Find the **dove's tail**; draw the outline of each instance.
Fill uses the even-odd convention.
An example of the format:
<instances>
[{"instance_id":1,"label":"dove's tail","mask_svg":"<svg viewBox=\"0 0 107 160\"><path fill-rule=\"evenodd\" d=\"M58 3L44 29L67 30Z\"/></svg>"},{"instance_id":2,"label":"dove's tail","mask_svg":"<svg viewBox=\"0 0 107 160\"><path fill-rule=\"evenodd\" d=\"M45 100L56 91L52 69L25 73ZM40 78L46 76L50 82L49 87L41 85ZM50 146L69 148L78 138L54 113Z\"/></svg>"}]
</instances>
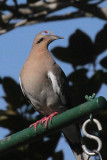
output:
<instances>
[{"instance_id":1,"label":"dove's tail","mask_svg":"<svg viewBox=\"0 0 107 160\"><path fill-rule=\"evenodd\" d=\"M77 160L88 160L89 156L83 151L82 147L82 143L80 131L79 127L78 127L74 124L72 125L71 125L63 129L63 132L72 150L76 159ZM89 160L91 160L90 158Z\"/></svg>"}]
</instances>

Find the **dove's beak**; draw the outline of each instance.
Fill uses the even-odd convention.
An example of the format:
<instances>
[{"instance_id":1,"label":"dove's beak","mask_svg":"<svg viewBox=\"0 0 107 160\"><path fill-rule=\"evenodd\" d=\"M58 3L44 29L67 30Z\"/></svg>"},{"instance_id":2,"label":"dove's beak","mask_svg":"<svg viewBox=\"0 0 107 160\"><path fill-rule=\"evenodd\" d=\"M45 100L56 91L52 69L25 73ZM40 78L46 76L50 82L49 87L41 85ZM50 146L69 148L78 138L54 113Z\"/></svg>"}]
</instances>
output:
<instances>
[{"instance_id":1,"label":"dove's beak","mask_svg":"<svg viewBox=\"0 0 107 160\"><path fill-rule=\"evenodd\" d=\"M64 37L55 35L47 35L53 37L53 39L64 39Z\"/></svg>"}]
</instances>

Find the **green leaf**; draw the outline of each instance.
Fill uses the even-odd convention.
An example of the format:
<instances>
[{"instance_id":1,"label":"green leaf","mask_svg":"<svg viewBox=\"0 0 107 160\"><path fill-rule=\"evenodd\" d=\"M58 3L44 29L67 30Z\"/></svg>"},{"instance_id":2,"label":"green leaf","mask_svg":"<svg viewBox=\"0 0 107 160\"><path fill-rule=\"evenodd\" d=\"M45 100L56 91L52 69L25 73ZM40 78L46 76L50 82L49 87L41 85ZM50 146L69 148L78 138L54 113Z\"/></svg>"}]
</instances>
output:
<instances>
[{"instance_id":1,"label":"green leaf","mask_svg":"<svg viewBox=\"0 0 107 160\"><path fill-rule=\"evenodd\" d=\"M103 67L107 69L107 56L105 57L103 57L105 58L101 60L100 63Z\"/></svg>"},{"instance_id":2,"label":"green leaf","mask_svg":"<svg viewBox=\"0 0 107 160\"><path fill-rule=\"evenodd\" d=\"M103 52L103 50L104 52L106 48L107 50L107 24L103 25L105 26L99 31L101 32L98 32L95 38L95 50L96 54L99 54Z\"/></svg>"},{"instance_id":3,"label":"green leaf","mask_svg":"<svg viewBox=\"0 0 107 160\"><path fill-rule=\"evenodd\" d=\"M24 96L23 95L20 87L19 84L16 83L13 79L9 77L6 77L2 79L2 84L4 91L6 95L6 96L3 97L7 103L8 103L11 108L12 106L14 111L15 110L19 107L23 107L21 106L25 104L28 105L28 102L26 101Z\"/></svg>"},{"instance_id":4,"label":"green leaf","mask_svg":"<svg viewBox=\"0 0 107 160\"><path fill-rule=\"evenodd\" d=\"M60 59L62 61L70 63L75 67L79 65L84 65L88 63L93 63L96 55L95 56L94 50L94 46L89 36L80 30L78 28L75 33L70 36L69 41L69 46L67 48L61 47L57 47L53 49L52 48L52 52L56 58Z\"/></svg>"},{"instance_id":5,"label":"green leaf","mask_svg":"<svg viewBox=\"0 0 107 160\"><path fill-rule=\"evenodd\" d=\"M63 160L64 158L63 152L62 151L58 151L60 152L54 153L53 158L53 160Z\"/></svg>"}]
</instances>

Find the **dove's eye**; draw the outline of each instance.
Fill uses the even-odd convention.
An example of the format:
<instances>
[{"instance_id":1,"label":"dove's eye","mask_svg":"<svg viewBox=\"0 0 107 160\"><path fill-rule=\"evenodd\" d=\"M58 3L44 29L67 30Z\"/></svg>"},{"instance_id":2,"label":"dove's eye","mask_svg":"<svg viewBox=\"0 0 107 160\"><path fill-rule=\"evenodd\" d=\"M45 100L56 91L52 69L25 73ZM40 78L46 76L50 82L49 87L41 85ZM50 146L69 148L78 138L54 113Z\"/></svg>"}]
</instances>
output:
<instances>
[{"instance_id":1,"label":"dove's eye","mask_svg":"<svg viewBox=\"0 0 107 160\"><path fill-rule=\"evenodd\" d=\"M47 35L51 35L49 32L45 31L44 30L41 34Z\"/></svg>"}]
</instances>

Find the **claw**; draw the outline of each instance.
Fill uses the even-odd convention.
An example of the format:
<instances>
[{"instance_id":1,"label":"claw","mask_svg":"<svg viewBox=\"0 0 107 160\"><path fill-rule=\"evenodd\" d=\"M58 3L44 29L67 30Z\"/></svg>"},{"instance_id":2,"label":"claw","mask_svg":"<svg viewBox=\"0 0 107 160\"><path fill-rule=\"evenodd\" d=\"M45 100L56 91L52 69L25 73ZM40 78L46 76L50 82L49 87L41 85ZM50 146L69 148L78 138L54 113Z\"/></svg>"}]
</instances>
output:
<instances>
[{"instance_id":1,"label":"claw","mask_svg":"<svg viewBox=\"0 0 107 160\"><path fill-rule=\"evenodd\" d=\"M48 121L50 120L51 124L52 122L52 118L58 114L58 112L55 112L51 114L47 117L45 117L40 120L39 120L36 122L30 125L30 127L34 126L34 127L37 132L37 125L40 123L41 124L45 123L45 128L47 128Z\"/></svg>"}]
</instances>

